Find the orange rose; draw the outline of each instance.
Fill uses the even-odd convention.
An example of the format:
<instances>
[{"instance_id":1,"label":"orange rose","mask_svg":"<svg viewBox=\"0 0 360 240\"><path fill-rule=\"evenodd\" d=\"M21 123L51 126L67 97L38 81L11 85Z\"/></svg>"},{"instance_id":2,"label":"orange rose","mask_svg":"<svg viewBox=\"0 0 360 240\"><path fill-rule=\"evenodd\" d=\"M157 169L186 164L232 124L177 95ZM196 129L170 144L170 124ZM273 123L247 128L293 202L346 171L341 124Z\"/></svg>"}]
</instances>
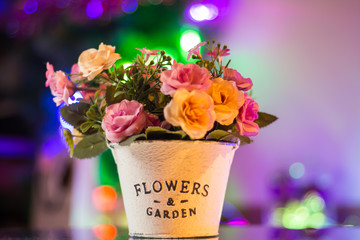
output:
<instances>
[{"instance_id":1,"label":"orange rose","mask_svg":"<svg viewBox=\"0 0 360 240\"><path fill-rule=\"evenodd\" d=\"M89 80L93 79L104 70L109 69L117 60L121 58L119 54L115 52L115 47L101 43L98 50L93 48L83 51L79 57L78 62L79 69L83 76L88 78Z\"/></svg>"},{"instance_id":2,"label":"orange rose","mask_svg":"<svg viewBox=\"0 0 360 240\"><path fill-rule=\"evenodd\" d=\"M200 90L194 90L190 92L185 89L180 89L175 92L172 100L170 102L164 109L165 118L168 122L174 126L179 126L193 139L199 139L204 137L207 131L212 130L215 120L215 116L213 100L211 98L207 93Z\"/></svg>"},{"instance_id":3,"label":"orange rose","mask_svg":"<svg viewBox=\"0 0 360 240\"><path fill-rule=\"evenodd\" d=\"M223 125L228 125L232 124L235 118L239 112L239 108L243 105L245 100L244 95L241 91L239 91L233 81L226 81L220 78L215 78L213 82L208 91L209 94L212 98L214 102L215 107L214 108L216 115L216 121Z\"/></svg>"}]
</instances>

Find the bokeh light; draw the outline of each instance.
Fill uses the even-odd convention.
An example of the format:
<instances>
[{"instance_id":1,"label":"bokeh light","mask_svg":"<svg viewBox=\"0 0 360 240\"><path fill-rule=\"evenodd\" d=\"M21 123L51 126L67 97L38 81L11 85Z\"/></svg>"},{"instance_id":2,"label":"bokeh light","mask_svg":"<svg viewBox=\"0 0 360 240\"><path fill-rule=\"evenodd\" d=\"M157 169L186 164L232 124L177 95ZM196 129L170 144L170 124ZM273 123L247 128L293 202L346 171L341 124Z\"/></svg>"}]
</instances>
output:
<instances>
[{"instance_id":1,"label":"bokeh light","mask_svg":"<svg viewBox=\"0 0 360 240\"><path fill-rule=\"evenodd\" d=\"M122 10L127 13L131 13L135 11L136 10L138 5L137 6L137 1L135 0L124 0L122 3Z\"/></svg>"},{"instance_id":2,"label":"bokeh light","mask_svg":"<svg viewBox=\"0 0 360 240\"><path fill-rule=\"evenodd\" d=\"M107 186L99 186L93 190L92 197L93 203L98 210L103 211L110 211L114 209L116 204L117 196L116 192L113 187Z\"/></svg>"},{"instance_id":3,"label":"bokeh light","mask_svg":"<svg viewBox=\"0 0 360 240\"><path fill-rule=\"evenodd\" d=\"M292 164L289 169L289 173L291 177L295 179L299 179L303 177L305 173L305 167L302 163L298 162L297 162L293 164Z\"/></svg>"},{"instance_id":4,"label":"bokeh light","mask_svg":"<svg viewBox=\"0 0 360 240\"><path fill-rule=\"evenodd\" d=\"M189 10L189 13L192 19L199 22L202 21L211 20L215 19L218 15L219 12L217 7L215 5L211 4L195 4L191 6Z\"/></svg>"},{"instance_id":5,"label":"bokeh light","mask_svg":"<svg viewBox=\"0 0 360 240\"><path fill-rule=\"evenodd\" d=\"M27 0L24 5L24 12L28 14L32 14L32 13L36 12L36 11L38 8L38 2L35 0Z\"/></svg>"},{"instance_id":6,"label":"bokeh light","mask_svg":"<svg viewBox=\"0 0 360 240\"><path fill-rule=\"evenodd\" d=\"M193 47L196 45L201 42L201 38L198 32L194 30L186 30L181 36L180 41L180 45L183 51L188 51Z\"/></svg>"},{"instance_id":7,"label":"bokeh light","mask_svg":"<svg viewBox=\"0 0 360 240\"><path fill-rule=\"evenodd\" d=\"M97 238L101 240L111 240L115 239L117 232L117 230L115 226L110 224L98 224L100 225L95 225L92 229L94 234L96 237Z\"/></svg>"},{"instance_id":8,"label":"bokeh light","mask_svg":"<svg viewBox=\"0 0 360 240\"><path fill-rule=\"evenodd\" d=\"M96 19L101 17L103 13L103 9L102 2L99 0L90 0L87 5L86 8L86 14L89 18Z\"/></svg>"}]
</instances>

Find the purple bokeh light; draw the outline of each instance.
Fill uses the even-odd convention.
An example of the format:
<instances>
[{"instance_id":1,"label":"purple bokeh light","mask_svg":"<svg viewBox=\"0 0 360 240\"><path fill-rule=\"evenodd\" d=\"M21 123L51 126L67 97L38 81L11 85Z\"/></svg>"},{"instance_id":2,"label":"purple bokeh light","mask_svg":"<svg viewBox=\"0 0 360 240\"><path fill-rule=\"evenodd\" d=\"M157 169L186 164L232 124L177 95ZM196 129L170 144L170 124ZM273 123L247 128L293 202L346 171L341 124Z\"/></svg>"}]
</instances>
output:
<instances>
[{"instance_id":1,"label":"purple bokeh light","mask_svg":"<svg viewBox=\"0 0 360 240\"><path fill-rule=\"evenodd\" d=\"M122 10L127 13L131 13L134 12L137 8L137 0L124 0L122 3Z\"/></svg>"},{"instance_id":2,"label":"purple bokeh light","mask_svg":"<svg viewBox=\"0 0 360 240\"><path fill-rule=\"evenodd\" d=\"M102 2L99 0L93 0L89 1L86 7L86 14L89 18L94 19L100 18L101 17L103 13L103 9Z\"/></svg>"},{"instance_id":3,"label":"purple bokeh light","mask_svg":"<svg viewBox=\"0 0 360 240\"><path fill-rule=\"evenodd\" d=\"M29 0L25 2L24 7L24 12L28 14L31 14L37 11L38 7L38 2L35 0Z\"/></svg>"}]
</instances>

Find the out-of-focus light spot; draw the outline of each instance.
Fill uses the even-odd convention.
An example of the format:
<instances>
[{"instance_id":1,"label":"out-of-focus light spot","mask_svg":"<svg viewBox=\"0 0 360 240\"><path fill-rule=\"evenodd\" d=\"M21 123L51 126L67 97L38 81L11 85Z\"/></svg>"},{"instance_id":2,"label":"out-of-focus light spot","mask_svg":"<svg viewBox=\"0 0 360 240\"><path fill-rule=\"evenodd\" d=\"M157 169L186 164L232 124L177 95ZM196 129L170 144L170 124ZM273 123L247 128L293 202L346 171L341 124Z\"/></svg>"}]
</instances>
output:
<instances>
[{"instance_id":1,"label":"out-of-focus light spot","mask_svg":"<svg viewBox=\"0 0 360 240\"><path fill-rule=\"evenodd\" d=\"M307 204L309 208L312 212L320 212L324 210L325 206L325 202L323 198L317 195L312 195L314 196L311 196L307 199L304 201L308 203Z\"/></svg>"},{"instance_id":2,"label":"out-of-focus light spot","mask_svg":"<svg viewBox=\"0 0 360 240\"><path fill-rule=\"evenodd\" d=\"M27 0L24 5L24 12L28 14L32 14L32 13L36 12L36 11L38 8L38 2L35 0Z\"/></svg>"},{"instance_id":3,"label":"out-of-focus light spot","mask_svg":"<svg viewBox=\"0 0 360 240\"><path fill-rule=\"evenodd\" d=\"M18 34L19 30L19 22L16 20L12 20L11 22L10 20L6 26L6 32L9 37L14 37Z\"/></svg>"},{"instance_id":4,"label":"out-of-focus light spot","mask_svg":"<svg viewBox=\"0 0 360 240\"><path fill-rule=\"evenodd\" d=\"M116 192L113 187L107 186L99 186L93 190L92 197L93 202L96 208L101 211L110 211L114 209L116 204L117 196Z\"/></svg>"},{"instance_id":5,"label":"out-of-focus light spot","mask_svg":"<svg viewBox=\"0 0 360 240\"><path fill-rule=\"evenodd\" d=\"M96 19L101 17L103 13L103 9L102 2L99 0L90 0L87 5L86 8L86 14L89 18Z\"/></svg>"},{"instance_id":6,"label":"out-of-focus light spot","mask_svg":"<svg viewBox=\"0 0 360 240\"><path fill-rule=\"evenodd\" d=\"M188 51L193 47L199 43L201 42L201 40L200 36L198 32L193 30L186 30L181 36L180 41L180 45L183 51Z\"/></svg>"},{"instance_id":7,"label":"out-of-focus light spot","mask_svg":"<svg viewBox=\"0 0 360 240\"><path fill-rule=\"evenodd\" d=\"M300 202L297 201L293 201L295 202L290 203L285 209L282 220L282 223L285 228L294 229L302 229L307 227L307 221L310 215L308 209L305 207L301 206Z\"/></svg>"},{"instance_id":8,"label":"out-of-focus light spot","mask_svg":"<svg viewBox=\"0 0 360 240\"><path fill-rule=\"evenodd\" d=\"M309 226L307 227L315 228L319 228L323 227L326 219L326 217L323 213L319 212L319 213L312 214L309 218L308 222Z\"/></svg>"},{"instance_id":9,"label":"out-of-focus light spot","mask_svg":"<svg viewBox=\"0 0 360 240\"><path fill-rule=\"evenodd\" d=\"M192 19L199 22L200 21L212 20L216 18L217 17L219 12L217 7L215 5L211 4L195 4L190 7L189 12Z\"/></svg>"},{"instance_id":10,"label":"out-of-focus light spot","mask_svg":"<svg viewBox=\"0 0 360 240\"><path fill-rule=\"evenodd\" d=\"M134 12L137 8L137 0L124 0L121 5L123 11L127 13L131 13Z\"/></svg>"},{"instance_id":11,"label":"out-of-focus light spot","mask_svg":"<svg viewBox=\"0 0 360 240\"><path fill-rule=\"evenodd\" d=\"M94 234L98 239L103 240L111 240L115 239L117 232L117 230L115 226L110 224L98 224L100 225L95 225L92 229Z\"/></svg>"},{"instance_id":12,"label":"out-of-focus light spot","mask_svg":"<svg viewBox=\"0 0 360 240\"><path fill-rule=\"evenodd\" d=\"M299 162L295 162L297 163L292 164L289 169L289 173L291 177L295 179L299 179L303 177L305 173L305 168L303 164Z\"/></svg>"},{"instance_id":13,"label":"out-of-focus light spot","mask_svg":"<svg viewBox=\"0 0 360 240\"><path fill-rule=\"evenodd\" d=\"M235 226L248 225L249 223L246 219L240 218L236 218L234 219L233 219L225 223L226 225Z\"/></svg>"}]
</instances>

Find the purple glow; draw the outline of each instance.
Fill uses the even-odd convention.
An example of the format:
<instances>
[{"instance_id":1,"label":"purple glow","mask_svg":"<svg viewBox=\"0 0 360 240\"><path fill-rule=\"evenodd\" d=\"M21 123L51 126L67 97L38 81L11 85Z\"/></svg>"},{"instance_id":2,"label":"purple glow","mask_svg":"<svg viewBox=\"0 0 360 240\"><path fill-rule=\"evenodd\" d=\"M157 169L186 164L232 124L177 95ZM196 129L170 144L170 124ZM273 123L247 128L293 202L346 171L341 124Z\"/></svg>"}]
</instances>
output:
<instances>
[{"instance_id":1,"label":"purple glow","mask_svg":"<svg viewBox=\"0 0 360 240\"><path fill-rule=\"evenodd\" d=\"M137 0L124 0L122 3L122 10L127 13L131 13L134 12L137 8Z\"/></svg>"},{"instance_id":2,"label":"purple glow","mask_svg":"<svg viewBox=\"0 0 360 240\"><path fill-rule=\"evenodd\" d=\"M89 18L96 19L101 17L103 13L103 8L102 4L100 0L92 0L90 1L89 1L86 7L86 13Z\"/></svg>"},{"instance_id":3,"label":"purple glow","mask_svg":"<svg viewBox=\"0 0 360 240\"><path fill-rule=\"evenodd\" d=\"M233 219L227 222L223 222L222 224L224 224L232 226L237 226L248 225L249 223L246 219L240 218L237 218Z\"/></svg>"},{"instance_id":4,"label":"purple glow","mask_svg":"<svg viewBox=\"0 0 360 240\"><path fill-rule=\"evenodd\" d=\"M28 156L33 154L35 150L35 145L31 139L16 137L0 137L0 156L5 157L15 157Z\"/></svg>"},{"instance_id":5,"label":"purple glow","mask_svg":"<svg viewBox=\"0 0 360 240\"><path fill-rule=\"evenodd\" d=\"M24 5L24 12L28 14L32 14L32 13L36 12L36 11L38 8L38 4L36 0L28 0Z\"/></svg>"}]
</instances>

